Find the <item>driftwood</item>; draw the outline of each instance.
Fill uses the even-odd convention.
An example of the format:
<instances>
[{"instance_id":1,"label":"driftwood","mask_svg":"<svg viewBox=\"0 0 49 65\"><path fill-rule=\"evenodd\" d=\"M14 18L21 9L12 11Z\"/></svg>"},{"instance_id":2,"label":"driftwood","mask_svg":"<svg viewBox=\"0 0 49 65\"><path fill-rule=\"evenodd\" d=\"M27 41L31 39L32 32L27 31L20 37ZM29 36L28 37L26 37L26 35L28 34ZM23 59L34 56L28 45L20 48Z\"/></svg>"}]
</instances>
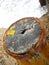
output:
<instances>
[{"instance_id":1,"label":"driftwood","mask_svg":"<svg viewBox=\"0 0 49 65\"><path fill-rule=\"evenodd\" d=\"M47 32L46 37L46 43L45 41L46 44L41 51L40 54L35 54L31 55L34 57L32 57L33 61L32 64L35 65L44 65L43 62L44 59L45 65L49 65L49 20L46 18L49 16L45 15L41 18L40 18L44 24L46 28ZM4 32L7 30L4 28L0 28L0 65L18 65L18 64L15 59L8 55L3 48L3 38ZM43 58L41 59L40 58L41 56ZM28 61L31 62L31 59ZM38 59L39 59L41 60L39 61ZM27 64L26 63L26 65L27 65Z\"/></svg>"}]
</instances>

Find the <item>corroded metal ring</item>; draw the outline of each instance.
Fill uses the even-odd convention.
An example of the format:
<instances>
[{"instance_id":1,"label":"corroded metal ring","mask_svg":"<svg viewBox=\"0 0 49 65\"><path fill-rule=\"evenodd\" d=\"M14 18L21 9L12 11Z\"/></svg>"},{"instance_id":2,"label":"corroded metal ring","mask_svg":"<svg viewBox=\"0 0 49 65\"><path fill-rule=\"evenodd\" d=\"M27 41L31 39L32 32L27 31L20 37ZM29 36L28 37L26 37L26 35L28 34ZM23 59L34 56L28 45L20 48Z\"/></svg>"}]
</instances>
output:
<instances>
[{"instance_id":1,"label":"corroded metal ring","mask_svg":"<svg viewBox=\"0 0 49 65\"><path fill-rule=\"evenodd\" d=\"M31 49L32 48L36 49L40 46L41 46L44 41L45 35L45 31L44 26L43 26L41 21L39 19L31 17L26 17L28 18L23 18L17 21L10 26L6 31L3 38L4 43L3 46L7 53L13 56L14 57L19 56L25 53ZM25 56L27 56L26 54ZM33 46L34 46L34 47L33 48Z\"/></svg>"}]
</instances>

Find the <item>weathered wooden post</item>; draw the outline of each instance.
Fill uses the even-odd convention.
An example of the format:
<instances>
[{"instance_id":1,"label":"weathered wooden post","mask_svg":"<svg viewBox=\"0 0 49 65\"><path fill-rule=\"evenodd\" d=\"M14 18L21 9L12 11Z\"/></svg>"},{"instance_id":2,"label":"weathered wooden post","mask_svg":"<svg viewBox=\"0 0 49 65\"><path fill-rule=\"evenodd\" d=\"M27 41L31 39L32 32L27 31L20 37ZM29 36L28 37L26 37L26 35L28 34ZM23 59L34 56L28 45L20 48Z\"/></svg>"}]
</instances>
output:
<instances>
[{"instance_id":1,"label":"weathered wooden post","mask_svg":"<svg viewBox=\"0 0 49 65\"><path fill-rule=\"evenodd\" d=\"M24 18L17 21L8 28L4 35L3 42L4 40L4 42L3 46L6 52L17 60L19 65L36 65L40 64L45 65L45 64L42 59L42 56L41 58L39 53L38 55L38 53L44 45L45 43L44 44L45 40L45 31L44 27L42 23L39 19L31 17L26 17L28 18Z\"/></svg>"}]
</instances>

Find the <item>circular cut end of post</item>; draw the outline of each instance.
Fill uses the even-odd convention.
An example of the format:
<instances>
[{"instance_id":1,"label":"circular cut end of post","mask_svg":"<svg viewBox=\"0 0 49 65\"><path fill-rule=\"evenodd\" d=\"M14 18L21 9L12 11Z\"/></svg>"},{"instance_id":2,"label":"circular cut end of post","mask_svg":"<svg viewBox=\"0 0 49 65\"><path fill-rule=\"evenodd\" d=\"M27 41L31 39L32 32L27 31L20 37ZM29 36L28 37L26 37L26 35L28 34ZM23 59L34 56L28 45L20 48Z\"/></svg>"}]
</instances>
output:
<instances>
[{"instance_id":1,"label":"circular cut end of post","mask_svg":"<svg viewBox=\"0 0 49 65\"><path fill-rule=\"evenodd\" d=\"M44 28L43 28L41 23L40 20L37 19L32 17L27 17L29 18L24 18L17 21L10 26L5 33L3 40L4 38L4 47L9 51L16 54L19 54L27 52L28 50L34 46L35 46L35 48L39 46L43 41L44 35L44 30L43 32Z\"/></svg>"}]
</instances>

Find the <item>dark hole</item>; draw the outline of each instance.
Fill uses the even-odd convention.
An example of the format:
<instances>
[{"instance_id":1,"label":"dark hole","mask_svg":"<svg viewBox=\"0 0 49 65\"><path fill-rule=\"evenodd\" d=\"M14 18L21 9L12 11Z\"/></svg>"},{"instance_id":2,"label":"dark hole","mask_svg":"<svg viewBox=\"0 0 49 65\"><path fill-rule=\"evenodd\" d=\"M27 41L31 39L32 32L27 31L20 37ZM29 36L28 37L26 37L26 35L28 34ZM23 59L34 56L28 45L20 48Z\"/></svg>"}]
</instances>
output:
<instances>
[{"instance_id":1,"label":"dark hole","mask_svg":"<svg viewBox=\"0 0 49 65\"><path fill-rule=\"evenodd\" d=\"M24 34L26 30L25 28L21 33L22 34Z\"/></svg>"}]
</instances>

